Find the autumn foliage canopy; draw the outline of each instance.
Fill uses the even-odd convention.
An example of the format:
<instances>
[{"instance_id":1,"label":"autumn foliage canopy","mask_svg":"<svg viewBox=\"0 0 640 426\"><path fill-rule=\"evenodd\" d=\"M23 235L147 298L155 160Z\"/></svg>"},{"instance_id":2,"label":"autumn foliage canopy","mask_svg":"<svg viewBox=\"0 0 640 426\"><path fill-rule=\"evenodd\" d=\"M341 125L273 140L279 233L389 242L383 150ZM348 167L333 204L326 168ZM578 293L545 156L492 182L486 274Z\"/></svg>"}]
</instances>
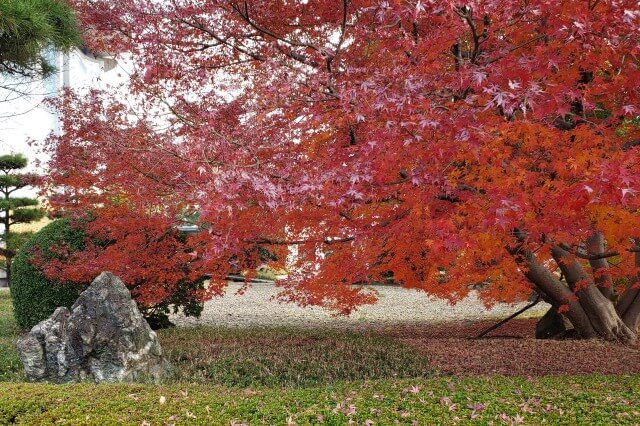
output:
<instances>
[{"instance_id":1,"label":"autumn foliage canopy","mask_svg":"<svg viewBox=\"0 0 640 426\"><path fill-rule=\"evenodd\" d=\"M359 304L375 302L375 291L353 283L392 282L456 302L475 288L486 302L523 300L535 289L572 323L578 336L634 341L640 315L638 238L640 226L640 12L637 1L512 1L318 0L228 1L74 0L90 49L114 53L133 67L126 89L66 95L58 104L64 118L64 135L48 139L46 149L51 157L46 185L54 209L83 218L91 211L93 231L114 242L109 251L89 249L69 259L75 266L62 272L78 280L106 265L121 265L124 280L142 276L148 284L137 296L150 302L188 275L211 274L214 279L204 298L221 290L224 274L256 264L259 246L278 252L283 263L287 247L297 252L288 280L282 282L282 299L348 312ZM166 234L188 216L204 230L180 245ZM124 255L140 252L154 268L128 265Z\"/></svg>"}]
</instances>

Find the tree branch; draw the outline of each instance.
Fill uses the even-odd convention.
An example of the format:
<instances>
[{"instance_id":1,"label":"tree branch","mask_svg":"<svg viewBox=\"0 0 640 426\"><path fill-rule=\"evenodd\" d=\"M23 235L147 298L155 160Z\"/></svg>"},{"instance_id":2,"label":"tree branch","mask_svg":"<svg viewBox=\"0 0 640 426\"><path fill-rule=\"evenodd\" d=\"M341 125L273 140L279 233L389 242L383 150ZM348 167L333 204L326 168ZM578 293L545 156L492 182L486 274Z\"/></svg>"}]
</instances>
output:
<instances>
[{"instance_id":1,"label":"tree branch","mask_svg":"<svg viewBox=\"0 0 640 426\"><path fill-rule=\"evenodd\" d=\"M217 35L217 34L203 25L197 22L191 22L184 19L180 19L179 21L186 25L199 30L207 34L216 40L216 41L252 58L261 62L265 62L266 58L258 54L253 53L242 47L234 43L231 43Z\"/></svg>"},{"instance_id":2,"label":"tree branch","mask_svg":"<svg viewBox=\"0 0 640 426\"><path fill-rule=\"evenodd\" d=\"M514 52L514 51L524 47L548 36L544 35L540 35L528 41L524 42L519 45L513 47L508 50L507 54ZM504 54L492 59L488 60L484 63L484 65L488 65L506 57L506 54Z\"/></svg>"},{"instance_id":3,"label":"tree branch","mask_svg":"<svg viewBox=\"0 0 640 426\"><path fill-rule=\"evenodd\" d=\"M582 250L573 248L565 243L561 243L557 245L564 250L569 252L574 256L586 260L595 260L604 259L621 255L620 251L612 251L601 253L586 253ZM640 245L635 247L626 249L625 251L633 253L640 252Z\"/></svg>"},{"instance_id":4,"label":"tree branch","mask_svg":"<svg viewBox=\"0 0 640 426\"><path fill-rule=\"evenodd\" d=\"M578 249L574 249L568 245L564 243L559 243L559 247L568 252L574 256L586 260L598 260L618 256L621 254L616 251L612 251L601 253L586 253Z\"/></svg>"},{"instance_id":5,"label":"tree branch","mask_svg":"<svg viewBox=\"0 0 640 426\"><path fill-rule=\"evenodd\" d=\"M309 48L318 52L321 52L321 49L313 44L296 42L285 38L276 34L269 30L260 26L250 18L248 5L246 1L244 1L244 12L237 4L231 4L232 9L233 9L252 27L256 30L269 36L275 39L283 42L292 46Z\"/></svg>"},{"instance_id":6,"label":"tree branch","mask_svg":"<svg viewBox=\"0 0 640 426\"><path fill-rule=\"evenodd\" d=\"M470 63L475 64L480 48L481 36L477 32L477 28L474 22L473 17L473 9L469 5L456 8L455 12L466 21L471 31L474 46L472 51L469 57Z\"/></svg>"},{"instance_id":7,"label":"tree branch","mask_svg":"<svg viewBox=\"0 0 640 426\"><path fill-rule=\"evenodd\" d=\"M640 146L640 138L634 140L632 140L625 143L621 146L621 149L624 151L628 150L636 146Z\"/></svg>"},{"instance_id":8,"label":"tree branch","mask_svg":"<svg viewBox=\"0 0 640 426\"><path fill-rule=\"evenodd\" d=\"M245 242L257 244L278 245L299 245L313 243L320 243L328 245L336 244L337 243L350 242L355 240L355 237L334 238L316 239L305 239L295 240L277 239L273 239L265 237L263 237L253 240L248 240Z\"/></svg>"}]
</instances>

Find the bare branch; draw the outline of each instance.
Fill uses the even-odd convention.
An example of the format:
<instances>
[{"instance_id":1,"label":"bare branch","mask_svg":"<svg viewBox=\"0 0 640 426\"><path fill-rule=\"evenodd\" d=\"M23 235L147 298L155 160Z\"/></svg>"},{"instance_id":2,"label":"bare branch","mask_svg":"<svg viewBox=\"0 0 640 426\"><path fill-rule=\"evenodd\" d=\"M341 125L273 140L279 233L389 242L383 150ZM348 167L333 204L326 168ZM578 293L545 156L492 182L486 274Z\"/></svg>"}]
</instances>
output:
<instances>
[{"instance_id":1,"label":"bare branch","mask_svg":"<svg viewBox=\"0 0 640 426\"><path fill-rule=\"evenodd\" d=\"M478 34L476 25L473 19L473 9L469 6L463 6L455 9L456 13L465 20L469 27L471 31L474 46L469 58L470 62L474 65L480 50L480 43L482 38L482 34Z\"/></svg>"},{"instance_id":2,"label":"bare branch","mask_svg":"<svg viewBox=\"0 0 640 426\"><path fill-rule=\"evenodd\" d=\"M346 242L350 242L355 240L355 237L334 238L316 239L302 239L296 240L274 239L263 237L253 240L249 240L245 242L257 244L276 245L299 245L313 243L320 243L324 244L329 245Z\"/></svg>"},{"instance_id":3,"label":"bare branch","mask_svg":"<svg viewBox=\"0 0 640 426\"><path fill-rule=\"evenodd\" d=\"M564 243L560 243L559 245L562 249L567 251L572 254L572 255L585 260L595 260L604 259L612 257L619 256L620 254L619 252L615 251L606 252L602 253L592 253L590 254L578 249L575 249L568 245Z\"/></svg>"}]
</instances>

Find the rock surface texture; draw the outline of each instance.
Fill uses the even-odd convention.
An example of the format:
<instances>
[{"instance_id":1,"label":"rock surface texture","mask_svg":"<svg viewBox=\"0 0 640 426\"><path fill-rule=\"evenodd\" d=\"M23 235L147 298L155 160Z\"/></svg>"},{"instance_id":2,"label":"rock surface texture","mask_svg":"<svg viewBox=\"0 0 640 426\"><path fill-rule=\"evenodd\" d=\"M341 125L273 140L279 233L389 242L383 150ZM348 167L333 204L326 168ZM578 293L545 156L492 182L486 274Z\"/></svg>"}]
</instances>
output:
<instances>
[{"instance_id":1,"label":"rock surface texture","mask_svg":"<svg viewBox=\"0 0 640 426\"><path fill-rule=\"evenodd\" d=\"M106 382L159 380L169 372L170 366L164 358L156 333L152 331L139 311L128 290L119 278L108 272L102 272L79 297L70 310L61 306L47 319L34 326L31 331L17 342L18 351L25 368L27 378L32 381L45 381L60 383L84 381Z\"/></svg>"}]
</instances>

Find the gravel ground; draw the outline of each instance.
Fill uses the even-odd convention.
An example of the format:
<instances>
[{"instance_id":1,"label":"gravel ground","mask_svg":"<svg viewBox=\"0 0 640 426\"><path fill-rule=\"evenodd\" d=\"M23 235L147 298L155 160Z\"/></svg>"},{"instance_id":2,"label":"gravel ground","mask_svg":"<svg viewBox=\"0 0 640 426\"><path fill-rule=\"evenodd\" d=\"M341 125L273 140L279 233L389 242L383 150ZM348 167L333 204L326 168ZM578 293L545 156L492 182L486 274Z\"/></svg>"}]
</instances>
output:
<instances>
[{"instance_id":1,"label":"gravel ground","mask_svg":"<svg viewBox=\"0 0 640 426\"><path fill-rule=\"evenodd\" d=\"M498 304L488 311L474 295L452 306L445 301L428 298L423 292L388 286L378 287L379 299L377 304L364 306L347 317L334 317L325 310L315 307L303 308L291 303L280 303L272 298L280 291L272 284L253 284L242 297L235 294L242 284L230 283L225 296L206 302L202 316L198 319L176 315L170 319L178 326L213 325L237 327L256 326L281 326L359 328L365 326L387 327L391 325L429 323L462 320L475 321L507 317L527 303L515 305ZM550 306L544 303L540 303L523 315L529 317L542 315Z\"/></svg>"}]
</instances>

